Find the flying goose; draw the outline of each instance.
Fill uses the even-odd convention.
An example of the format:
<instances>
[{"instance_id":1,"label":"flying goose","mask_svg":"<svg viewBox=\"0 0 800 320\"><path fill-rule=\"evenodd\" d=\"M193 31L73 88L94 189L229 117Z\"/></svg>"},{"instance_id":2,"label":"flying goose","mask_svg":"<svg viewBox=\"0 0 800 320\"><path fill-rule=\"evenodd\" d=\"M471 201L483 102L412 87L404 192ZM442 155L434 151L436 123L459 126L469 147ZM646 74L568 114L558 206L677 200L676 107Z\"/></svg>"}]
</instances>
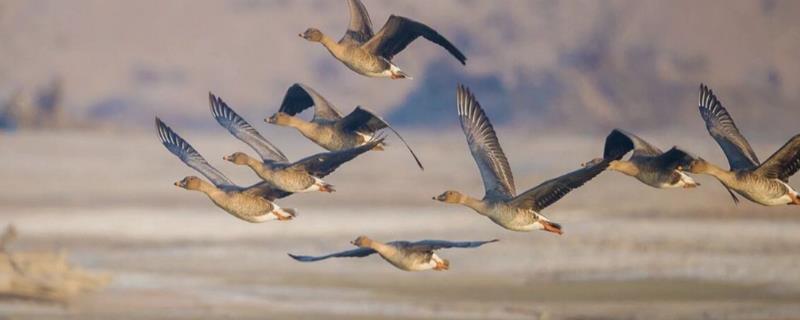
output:
<instances>
[{"instance_id":1,"label":"flying goose","mask_svg":"<svg viewBox=\"0 0 800 320\"><path fill-rule=\"evenodd\" d=\"M794 136L765 162L759 164L759 160L744 136L740 133L728 111L724 108L711 89L701 83L699 99L699 111L706 124L708 132L718 143L728 159L730 166L730 170L723 169L701 158L696 159L689 168L690 172L707 174L716 178L727 188L734 200L738 204L738 199L731 190L752 201L765 206L787 205L800 205L800 194L788 185L788 180L800 167L800 134Z\"/></svg>"},{"instance_id":2,"label":"flying goose","mask_svg":"<svg viewBox=\"0 0 800 320\"><path fill-rule=\"evenodd\" d=\"M447 191L432 199L444 202L464 205L487 217L497 224L509 230L519 231L543 230L559 234L563 233L560 225L551 221L539 212L557 201L571 191L581 186L606 169L611 161L620 159L629 149L608 151L605 159L575 171L547 181L517 196L511 170L491 123L474 96L465 86L459 86L457 90L457 109L461 125L466 137L469 148L481 174L485 190L484 198L479 200L455 191Z\"/></svg>"},{"instance_id":3,"label":"flying goose","mask_svg":"<svg viewBox=\"0 0 800 320\"><path fill-rule=\"evenodd\" d=\"M272 220L291 220L296 214L295 209L281 208L272 201L288 196L292 193L275 189L264 182L247 187L241 187L236 185L220 172L209 164L192 146L178 135L156 116L155 123L157 133L163 145L183 162L206 177L211 183L205 181L195 176L189 176L173 184L187 190L199 191L207 195L214 204L237 218L253 223L257 223Z\"/></svg>"},{"instance_id":4,"label":"flying goose","mask_svg":"<svg viewBox=\"0 0 800 320\"><path fill-rule=\"evenodd\" d=\"M417 156L401 135L384 120L365 108L359 106L345 117L330 103L312 88L304 84L296 83L288 89L278 112L264 121L276 125L292 127L296 129L304 136L329 151L337 151L361 146L371 140L376 132L385 128L391 130L404 144L420 168L424 168ZM295 116L311 106L315 107L312 121L307 121ZM383 150L384 144L376 145L375 150Z\"/></svg>"},{"instance_id":5,"label":"flying goose","mask_svg":"<svg viewBox=\"0 0 800 320\"><path fill-rule=\"evenodd\" d=\"M634 150L629 160L614 160L609 163L608 169L634 177L646 185L656 188L694 188L701 185L681 170L690 165L693 157L684 151L676 147L672 148L665 153L633 134L621 129L615 129L606 137L605 150L610 151L623 149ZM597 158L583 165L589 165L603 161L603 158Z\"/></svg>"},{"instance_id":6,"label":"flying goose","mask_svg":"<svg viewBox=\"0 0 800 320\"><path fill-rule=\"evenodd\" d=\"M210 108L215 120L235 137L248 145L260 155L261 160L257 160L242 152L237 152L222 158L238 165L245 165L252 169L260 178L275 188L289 192L309 192L313 191L334 192L333 186L319 179L331 173L342 164L375 147L383 141L383 137L378 137L358 147L331 152L319 153L302 159L291 164L285 155L265 138L245 120L227 105L221 98L209 93Z\"/></svg>"},{"instance_id":7,"label":"flying goose","mask_svg":"<svg viewBox=\"0 0 800 320\"><path fill-rule=\"evenodd\" d=\"M373 240L365 236L360 236L350 243L360 248L321 256L301 256L289 254L291 258L303 262L313 262L330 258L349 257L365 257L377 253L385 260L397 268L406 271L419 271L430 270L443 271L449 269L449 261L438 256L433 252L440 249L457 248L476 248L488 243L496 242L500 240L455 242L440 240L426 240L414 242L402 241L395 241L384 243Z\"/></svg>"},{"instance_id":8,"label":"flying goose","mask_svg":"<svg viewBox=\"0 0 800 320\"><path fill-rule=\"evenodd\" d=\"M405 17L391 15L386 23L377 34L373 33L371 20L365 7L360 0L348 0L351 18L347 31L340 41L336 42L316 28L309 28L299 36L309 41L321 43L333 56L355 72L368 77L379 77L395 79L412 78L391 62L392 58L403 50L412 42L420 36L441 46L451 53L458 60L465 65L466 57L451 43L436 31L428 26Z\"/></svg>"}]
</instances>

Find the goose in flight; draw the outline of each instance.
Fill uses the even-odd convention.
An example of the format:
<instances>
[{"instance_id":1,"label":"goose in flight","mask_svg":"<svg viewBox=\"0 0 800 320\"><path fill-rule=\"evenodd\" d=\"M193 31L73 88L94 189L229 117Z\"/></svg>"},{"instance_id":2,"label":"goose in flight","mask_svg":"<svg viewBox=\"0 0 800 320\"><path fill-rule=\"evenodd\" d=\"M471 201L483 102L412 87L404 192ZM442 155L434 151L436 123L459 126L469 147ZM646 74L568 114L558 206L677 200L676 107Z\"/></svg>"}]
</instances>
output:
<instances>
[{"instance_id":1,"label":"goose in flight","mask_svg":"<svg viewBox=\"0 0 800 320\"><path fill-rule=\"evenodd\" d=\"M309 86L298 83L293 85L288 89L278 112L264 121L275 125L292 127L296 129L304 136L325 149L331 151L337 151L361 146L371 140L376 132L385 128L390 130L400 139L412 156L420 169L424 168L417 156L401 135L384 120L365 108L358 106L349 114L343 117L336 107ZM307 121L295 116L312 106L314 107L314 115L312 121ZM374 150L383 150L385 144L381 143L375 146Z\"/></svg>"},{"instance_id":2,"label":"goose in flight","mask_svg":"<svg viewBox=\"0 0 800 320\"><path fill-rule=\"evenodd\" d=\"M496 239L488 241L473 241L455 242L440 240L426 240L413 242L403 241L395 241L384 243L373 240L365 236L360 236L350 243L359 248L340 252L320 256L301 256L289 254L291 258L303 262L313 262L330 258L351 257L366 257L377 253L385 260L397 268L406 271L419 271L430 270L443 271L449 269L449 261L438 256L434 251L442 249L457 248L476 248L485 244L500 241Z\"/></svg>"},{"instance_id":3,"label":"goose in flight","mask_svg":"<svg viewBox=\"0 0 800 320\"><path fill-rule=\"evenodd\" d=\"M689 171L693 173L701 173L713 176L723 184L738 204L738 199L731 190L752 201L765 206L787 205L800 205L800 195L788 184L788 180L800 167L800 134L794 136L782 147L764 162L760 163L755 153L745 138L739 131L731 116L714 94L707 86L701 83L699 98L699 111L706 124L708 132L720 146L727 158L730 166L730 170L723 169L703 159L699 158L692 162Z\"/></svg>"},{"instance_id":4,"label":"goose in flight","mask_svg":"<svg viewBox=\"0 0 800 320\"><path fill-rule=\"evenodd\" d=\"M571 191L581 186L606 169L611 161L620 159L629 149L613 150L606 151L606 158L583 168L544 182L533 188L517 195L511 170L491 123L473 94L464 85L457 88L457 109L460 122L470 150L479 170L484 184L485 196L480 200L456 191L447 191L432 199L443 202L464 205L485 216L497 224L509 230L518 231L544 230L558 234L563 233L560 225L551 221L541 214L542 210L554 203Z\"/></svg>"},{"instance_id":5,"label":"goose in flight","mask_svg":"<svg viewBox=\"0 0 800 320\"><path fill-rule=\"evenodd\" d=\"M202 192L208 196L214 204L237 218L253 223L257 223L275 219L284 221L292 219L296 214L295 209L281 208L272 201L288 196L292 193L275 189L265 182L260 183L247 187L238 186L211 165L187 142L178 135L156 116L155 123L157 133L163 145L183 162L206 177L211 183L205 181L195 176L189 176L173 184L184 189Z\"/></svg>"},{"instance_id":6,"label":"goose in flight","mask_svg":"<svg viewBox=\"0 0 800 320\"><path fill-rule=\"evenodd\" d=\"M395 79L412 78L390 61L394 56L402 51L412 42L420 36L443 47L455 57L460 62L465 65L466 57L449 41L435 30L424 24L405 17L391 15L386 23L377 33L373 33L372 23L365 7L360 0L347 0L350 11L350 22L347 30L342 39L336 42L316 28L310 28L298 35L308 41L321 43L333 56L355 72L368 77L378 77Z\"/></svg>"},{"instance_id":7,"label":"goose in flight","mask_svg":"<svg viewBox=\"0 0 800 320\"><path fill-rule=\"evenodd\" d=\"M609 163L608 169L633 177L645 184L655 188L694 188L700 185L692 178L683 172L684 168L688 168L694 158L684 151L676 147L671 148L666 153L648 143L644 140L633 134L620 129L615 129L606 137L605 150L609 151L622 149L633 150L631 157L627 160L614 160ZM591 165L603 161L603 158L597 158L583 165L584 166Z\"/></svg>"},{"instance_id":8,"label":"goose in flight","mask_svg":"<svg viewBox=\"0 0 800 320\"><path fill-rule=\"evenodd\" d=\"M316 154L302 159L291 164L285 155L265 138L245 120L227 105L221 98L209 93L210 108L215 120L235 137L248 145L260 155L261 160L256 159L242 152L237 152L222 158L235 164L248 166L262 179L274 188L289 192L309 192L313 191L334 192L333 186L319 179L331 173L342 164L375 147L383 141L383 137L377 137L358 147Z\"/></svg>"}]
</instances>

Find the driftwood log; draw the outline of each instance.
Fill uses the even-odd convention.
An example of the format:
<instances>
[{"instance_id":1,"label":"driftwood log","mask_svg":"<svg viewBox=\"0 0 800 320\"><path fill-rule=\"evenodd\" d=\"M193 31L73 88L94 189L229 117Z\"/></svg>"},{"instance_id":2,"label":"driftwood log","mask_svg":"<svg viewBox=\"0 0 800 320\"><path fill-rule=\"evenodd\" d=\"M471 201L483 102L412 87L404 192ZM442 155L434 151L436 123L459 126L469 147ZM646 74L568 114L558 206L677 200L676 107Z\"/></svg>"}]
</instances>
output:
<instances>
[{"instance_id":1,"label":"driftwood log","mask_svg":"<svg viewBox=\"0 0 800 320\"><path fill-rule=\"evenodd\" d=\"M8 226L0 238L0 298L16 298L67 303L73 298L83 293L98 291L107 285L110 281L110 275L91 273L69 264L66 252L10 252L7 247L10 242L16 239L17 233L13 226Z\"/></svg>"}]
</instances>

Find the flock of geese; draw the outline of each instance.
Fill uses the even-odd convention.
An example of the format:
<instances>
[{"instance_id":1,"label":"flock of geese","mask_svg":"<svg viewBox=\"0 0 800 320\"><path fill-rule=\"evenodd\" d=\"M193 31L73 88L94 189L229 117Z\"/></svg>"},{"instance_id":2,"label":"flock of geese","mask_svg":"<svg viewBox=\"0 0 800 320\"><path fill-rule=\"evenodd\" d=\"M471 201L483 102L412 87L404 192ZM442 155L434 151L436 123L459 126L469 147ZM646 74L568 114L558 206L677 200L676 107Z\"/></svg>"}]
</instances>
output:
<instances>
[{"instance_id":1,"label":"flock of geese","mask_svg":"<svg viewBox=\"0 0 800 320\"><path fill-rule=\"evenodd\" d=\"M480 199L455 191L447 191L433 198L441 202L466 206L505 229L516 231L541 230L561 234L562 226L541 214L543 210L607 169L620 172L655 188L693 188L700 185L686 173L710 175L720 181L738 204L737 194L762 206L800 205L800 196L788 183L788 178L800 169L800 135L796 135L764 162L760 162L747 141L737 128L731 116L711 90L705 85L700 86L699 109L708 131L721 147L729 161L730 169L726 170L676 147L664 152L631 133L616 128L607 136L602 157L584 163L576 170L544 182L517 195L511 169L490 121L475 96L466 86L458 85L456 92L456 112L485 188L485 195ZM252 186L238 186L204 159L191 145L157 117L155 121L157 133L163 145L173 154L209 180L190 175L174 184L179 187L204 193L214 204L237 218L253 223L271 220L289 221L297 216L297 210L278 206L277 200L299 192L334 192L334 187L322 179L347 162L370 150L384 150L384 129L390 130L403 142L421 170L423 165L406 141L385 120L363 107L358 107L345 116L311 87L297 83L288 89L278 112L266 119L267 123L295 128L301 134L327 151L292 162L222 99L209 92L210 111L214 119L233 136L250 147L261 159L255 158L243 152L237 152L222 158L234 164L249 167L262 181ZM380 31L373 33L371 20L361 0L347 0L351 18L347 31L341 40L335 41L313 27L299 35L306 40L320 43L337 59L350 69L364 76L397 79L412 78L390 60L421 36L445 49L464 65L467 59L452 43L427 25L404 17L392 15ZM378 242L363 235L350 243L358 248L320 256L288 255L297 261L308 262L337 257L365 257L376 253L397 268L408 271L431 270L447 270L450 263L433 252L448 248L475 248L498 240L456 242L440 240ZM311 107L315 108L311 122L296 116ZM622 158L632 151L627 161Z\"/></svg>"}]
</instances>

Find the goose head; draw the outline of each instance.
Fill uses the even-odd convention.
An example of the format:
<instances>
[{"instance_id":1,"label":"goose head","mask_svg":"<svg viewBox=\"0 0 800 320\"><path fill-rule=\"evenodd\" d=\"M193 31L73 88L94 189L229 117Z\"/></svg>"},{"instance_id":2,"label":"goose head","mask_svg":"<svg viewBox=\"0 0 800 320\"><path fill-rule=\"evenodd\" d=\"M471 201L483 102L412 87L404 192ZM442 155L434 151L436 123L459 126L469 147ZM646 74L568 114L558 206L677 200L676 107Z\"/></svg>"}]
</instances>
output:
<instances>
[{"instance_id":1,"label":"goose head","mask_svg":"<svg viewBox=\"0 0 800 320\"><path fill-rule=\"evenodd\" d=\"M246 165L250 157L246 154L242 152L236 152L232 154L227 156L223 156L223 160L228 161L237 165Z\"/></svg>"},{"instance_id":2,"label":"goose head","mask_svg":"<svg viewBox=\"0 0 800 320\"><path fill-rule=\"evenodd\" d=\"M591 160L580 164L582 168L583 167L590 167L596 165L600 163L605 159L601 158L596 158Z\"/></svg>"},{"instance_id":3,"label":"goose head","mask_svg":"<svg viewBox=\"0 0 800 320\"><path fill-rule=\"evenodd\" d=\"M199 178L195 176L188 176L186 177L180 181L174 183L175 186L188 190L199 190L201 186L202 182L203 181Z\"/></svg>"},{"instance_id":4,"label":"goose head","mask_svg":"<svg viewBox=\"0 0 800 320\"><path fill-rule=\"evenodd\" d=\"M686 170L691 173L697 174L707 172L709 169L709 163L705 160L701 158L697 158L693 160L689 164L688 168L682 168L680 169Z\"/></svg>"},{"instance_id":5,"label":"goose head","mask_svg":"<svg viewBox=\"0 0 800 320\"><path fill-rule=\"evenodd\" d=\"M319 30L315 28L308 28L306 31L298 35L299 36L309 41L314 42L319 42L321 41L323 37L323 33Z\"/></svg>"},{"instance_id":6,"label":"goose head","mask_svg":"<svg viewBox=\"0 0 800 320\"><path fill-rule=\"evenodd\" d=\"M358 247L365 248L370 247L373 241L369 238L363 235L358 237L354 240L350 243Z\"/></svg>"},{"instance_id":7,"label":"goose head","mask_svg":"<svg viewBox=\"0 0 800 320\"><path fill-rule=\"evenodd\" d=\"M438 196L432 198L434 200L447 203L460 203L464 197L462 193L458 192L459 191L448 190Z\"/></svg>"},{"instance_id":8,"label":"goose head","mask_svg":"<svg viewBox=\"0 0 800 320\"><path fill-rule=\"evenodd\" d=\"M292 116L282 112L279 112L274 114L270 117L266 119L265 118L265 122L272 124L284 126L286 126L290 123Z\"/></svg>"}]
</instances>

